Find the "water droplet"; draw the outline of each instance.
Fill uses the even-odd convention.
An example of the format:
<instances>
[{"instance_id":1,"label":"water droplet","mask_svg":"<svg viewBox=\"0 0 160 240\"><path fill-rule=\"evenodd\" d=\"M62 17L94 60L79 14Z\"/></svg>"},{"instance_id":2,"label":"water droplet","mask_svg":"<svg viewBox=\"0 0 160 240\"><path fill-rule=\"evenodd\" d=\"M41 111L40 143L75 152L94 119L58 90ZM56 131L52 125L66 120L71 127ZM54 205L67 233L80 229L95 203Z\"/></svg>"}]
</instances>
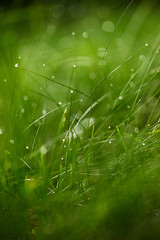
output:
<instances>
[{"instance_id":1,"label":"water droplet","mask_svg":"<svg viewBox=\"0 0 160 240\"><path fill-rule=\"evenodd\" d=\"M71 90L70 93L73 94L73 90Z\"/></svg>"},{"instance_id":2,"label":"water droplet","mask_svg":"<svg viewBox=\"0 0 160 240\"><path fill-rule=\"evenodd\" d=\"M156 53L157 54L160 52L157 50Z\"/></svg>"},{"instance_id":3,"label":"water droplet","mask_svg":"<svg viewBox=\"0 0 160 240\"><path fill-rule=\"evenodd\" d=\"M11 144L14 144L14 140L12 138L10 141Z\"/></svg>"},{"instance_id":4,"label":"water droplet","mask_svg":"<svg viewBox=\"0 0 160 240\"><path fill-rule=\"evenodd\" d=\"M6 83L7 81L7 79L3 79L3 82Z\"/></svg>"},{"instance_id":5,"label":"water droplet","mask_svg":"<svg viewBox=\"0 0 160 240\"><path fill-rule=\"evenodd\" d=\"M83 102L82 98L80 101Z\"/></svg>"},{"instance_id":6,"label":"water droplet","mask_svg":"<svg viewBox=\"0 0 160 240\"><path fill-rule=\"evenodd\" d=\"M64 148L66 148L66 145L64 145Z\"/></svg>"},{"instance_id":7,"label":"water droplet","mask_svg":"<svg viewBox=\"0 0 160 240\"><path fill-rule=\"evenodd\" d=\"M108 128L111 129L110 125Z\"/></svg>"},{"instance_id":8,"label":"water droplet","mask_svg":"<svg viewBox=\"0 0 160 240\"><path fill-rule=\"evenodd\" d=\"M109 21L105 21L102 26L103 31L108 32L113 32L114 30L114 26L113 22Z\"/></svg>"},{"instance_id":9,"label":"water droplet","mask_svg":"<svg viewBox=\"0 0 160 240\"><path fill-rule=\"evenodd\" d=\"M110 139L109 144L111 144L112 143Z\"/></svg>"},{"instance_id":10,"label":"water droplet","mask_svg":"<svg viewBox=\"0 0 160 240\"><path fill-rule=\"evenodd\" d=\"M148 47L148 43L146 43L145 46Z\"/></svg>"},{"instance_id":11,"label":"water droplet","mask_svg":"<svg viewBox=\"0 0 160 240\"><path fill-rule=\"evenodd\" d=\"M123 96L119 96L119 100L122 100L123 98Z\"/></svg>"},{"instance_id":12,"label":"water droplet","mask_svg":"<svg viewBox=\"0 0 160 240\"><path fill-rule=\"evenodd\" d=\"M134 72L134 70L135 69L131 68L131 72Z\"/></svg>"},{"instance_id":13,"label":"water droplet","mask_svg":"<svg viewBox=\"0 0 160 240\"><path fill-rule=\"evenodd\" d=\"M29 148L29 146L26 146L27 151Z\"/></svg>"},{"instance_id":14,"label":"water droplet","mask_svg":"<svg viewBox=\"0 0 160 240\"><path fill-rule=\"evenodd\" d=\"M87 32L83 32L83 35L82 33L83 38L88 38L88 33Z\"/></svg>"},{"instance_id":15,"label":"water droplet","mask_svg":"<svg viewBox=\"0 0 160 240\"><path fill-rule=\"evenodd\" d=\"M130 109L130 105L128 105L127 108Z\"/></svg>"},{"instance_id":16,"label":"water droplet","mask_svg":"<svg viewBox=\"0 0 160 240\"><path fill-rule=\"evenodd\" d=\"M61 140L64 142L65 142L65 139Z\"/></svg>"},{"instance_id":17,"label":"water droplet","mask_svg":"<svg viewBox=\"0 0 160 240\"><path fill-rule=\"evenodd\" d=\"M139 133L139 129L137 128L135 128L134 131L137 135Z\"/></svg>"},{"instance_id":18,"label":"water droplet","mask_svg":"<svg viewBox=\"0 0 160 240\"><path fill-rule=\"evenodd\" d=\"M42 86L41 88L40 86L40 90L43 90Z\"/></svg>"},{"instance_id":19,"label":"water droplet","mask_svg":"<svg viewBox=\"0 0 160 240\"><path fill-rule=\"evenodd\" d=\"M56 78L54 77L56 76L52 75L52 79Z\"/></svg>"},{"instance_id":20,"label":"water droplet","mask_svg":"<svg viewBox=\"0 0 160 240\"><path fill-rule=\"evenodd\" d=\"M132 86L133 88L134 83L132 80L130 83L131 88Z\"/></svg>"},{"instance_id":21,"label":"water droplet","mask_svg":"<svg viewBox=\"0 0 160 240\"><path fill-rule=\"evenodd\" d=\"M21 113L24 113L25 112L24 108L21 108Z\"/></svg>"},{"instance_id":22,"label":"water droplet","mask_svg":"<svg viewBox=\"0 0 160 240\"><path fill-rule=\"evenodd\" d=\"M17 67L18 69L18 63L17 63L14 65L16 69Z\"/></svg>"},{"instance_id":23,"label":"water droplet","mask_svg":"<svg viewBox=\"0 0 160 240\"><path fill-rule=\"evenodd\" d=\"M75 36L76 33L74 32L72 32L72 36Z\"/></svg>"},{"instance_id":24,"label":"water droplet","mask_svg":"<svg viewBox=\"0 0 160 240\"><path fill-rule=\"evenodd\" d=\"M57 103L61 106L62 104L61 100L60 102Z\"/></svg>"},{"instance_id":25,"label":"water droplet","mask_svg":"<svg viewBox=\"0 0 160 240\"><path fill-rule=\"evenodd\" d=\"M4 134L3 133L2 129L0 129L0 135Z\"/></svg>"},{"instance_id":26,"label":"water droplet","mask_svg":"<svg viewBox=\"0 0 160 240\"><path fill-rule=\"evenodd\" d=\"M43 144L41 147L41 154L45 155L47 153L47 149Z\"/></svg>"},{"instance_id":27,"label":"water droplet","mask_svg":"<svg viewBox=\"0 0 160 240\"><path fill-rule=\"evenodd\" d=\"M28 96L24 96L23 100L24 98L24 101L26 101L28 100Z\"/></svg>"},{"instance_id":28,"label":"water droplet","mask_svg":"<svg viewBox=\"0 0 160 240\"><path fill-rule=\"evenodd\" d=\"M145 146L145 143L142 143L143 146Z\"/></svg>"},{"instance_id":29,"label":"water droplet","mask_svg":"<svg viewBox=\"0 0 160 240\"><path fill-rule=\"evenodd\" d=\"M44 116L47 112L45 109L43 109L42 113Z\"/></svg>"},{"instance_id":30,"label":"water droplet","mask_svg":"<svg viewBox=\"0 0 160 240\"><path fill-rule=\"evenodd\" d=\"M74 63L73 68L76 68L76 65Z\"/></svg>"},{"instance_id":31,"label":"water droplet","mask_svg":"<svg viewBox=\"0 0 160 240\"><path fill-rule=\"evenodd\" d=\"M19 60L21 59L20 55L19 58L18 56Z\"/></svg>"},{"instance_id":32,"label":"water droplet","mask_svg":"<svg viewBox=\"0 0 160 240\"><path fill-rule=\"evenodd\" d=\"M47 65L43 64L41 65L44 67Z\"/></svg>"},{"instance_id":33,"label":"water droplet","mask_svg":"<svg viewBox=\"0 0 160 240\"><path fill-rule=\"evenodd\" d=\"M114 84L110 83L110 87L113 87L113 85Z\"/></svg>"},{"instance_id":34,"label":"water droplet","mask_svg":"<svg viewBox=\"0 0 160 240\"><path fill-rule=\"evenodd\" d=\"M64 159L62 156L61 158L62 162Z\"/></svg>"}]
</instances>

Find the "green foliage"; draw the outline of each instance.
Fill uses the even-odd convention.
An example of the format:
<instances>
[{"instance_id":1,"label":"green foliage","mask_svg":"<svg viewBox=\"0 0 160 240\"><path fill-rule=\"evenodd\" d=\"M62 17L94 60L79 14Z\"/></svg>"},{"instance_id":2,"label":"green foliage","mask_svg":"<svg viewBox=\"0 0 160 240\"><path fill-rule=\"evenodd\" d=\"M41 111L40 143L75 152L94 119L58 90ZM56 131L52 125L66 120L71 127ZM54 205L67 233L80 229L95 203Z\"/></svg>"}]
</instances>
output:
<instances>
[{"instance_id":1,"label":"green foliage","mask_svg":"<svg viewBox=\"0 0 160 240\"><path fill-rule=\"evenodd\" d=\"M160 196L159 192L160 182L159 171L160 111L159 50L160 46L159 25L159 14L157 6L154 2L149 4L145 3L129 5L125 11L121 9L101 7L88 9L83 5L82 17L76 8L69 7L69 11L62 5L37 5L1 13L0 32L1 65L0 73L0 239L58 239L127 239L159 239L160 235L159 225L160 221ZM77 17L73 11L77 11Z\"/></svg>"}]
</instances>

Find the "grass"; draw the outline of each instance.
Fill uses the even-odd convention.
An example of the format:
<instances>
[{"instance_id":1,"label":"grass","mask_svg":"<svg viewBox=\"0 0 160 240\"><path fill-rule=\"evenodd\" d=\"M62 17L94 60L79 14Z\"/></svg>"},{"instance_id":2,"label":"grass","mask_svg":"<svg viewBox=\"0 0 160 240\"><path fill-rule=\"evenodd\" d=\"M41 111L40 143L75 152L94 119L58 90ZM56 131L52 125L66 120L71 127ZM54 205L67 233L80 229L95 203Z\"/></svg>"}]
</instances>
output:
<instances>
[{"instance_id":1,"label":"grass","mask_svg":"<svg viewBox=\"0 0 160 240\"><path fill-rule=\"evenodd\" d=\"M7 239L110 239L127 239L159 239L160 235L160 203L159 150L160 132L159 128L160 116L159 50L160 46L159 23L159 6L154 1L150 4L146 2L118 7L111 4L110 9L92 4L91 8L81 5L81 12L72 5L66 7L62 5L36 5L1 13L0 31L1 35L0 44L1 53L0 58L1 65L0 74L0 212L0 239Z\"/></svg>"}]
</instances>

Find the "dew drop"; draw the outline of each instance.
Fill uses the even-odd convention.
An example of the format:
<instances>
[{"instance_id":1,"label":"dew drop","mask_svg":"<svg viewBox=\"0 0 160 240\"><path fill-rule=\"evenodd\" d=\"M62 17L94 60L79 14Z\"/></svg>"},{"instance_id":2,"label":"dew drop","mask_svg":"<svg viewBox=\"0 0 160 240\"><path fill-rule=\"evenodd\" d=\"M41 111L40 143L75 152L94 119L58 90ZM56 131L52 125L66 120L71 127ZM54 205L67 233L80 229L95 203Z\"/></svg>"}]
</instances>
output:
<instances>
[{"instance_id":1,"label":"dew drop","mask_svg":"<svg viewBox=\"0 0 160 240\"><path fill-rule=\"evenodd\" d=\"M145 143L142 143L143 146L145 146Z\"/></svg>"},{"instance_id":2,"label":"dew drop","mask_svg":"<svg viewBox=\"0 0 160 240\"><path fill-rule=\"evenodd\" d=\"M18 57L20 61L21 57L21 56Z\"/></svg>"},{"instance_id":3,"label":"dew drop","mask_svg":"<svg viewBox=\"0 0 160 240\"><path fill-rule=\"evenodd\" d=\"M29 146L26 146L27 151L29 148Z\"/></svg>"},{"instance_id":4,"label":"dew drop","mask_svg":"<svg viewBox=\"0 0 160 240\"><path fill-rule=\"evenodd\" d=\"M25 112L24 108L21 108L21 113L24 113Z\"/></svg>"},{"instance_id":5,"label":"dew drop","mask_svg":"<svg viewBox=\"0 0 160 240\"><path fill-rule=\"evenodd\" d=\"M14 144L14 140L12 138L10 141L11 144Z\"/></svg>"},{"instance_id":6,"label":"dew drop","mask_svg":"<svg viewBox=\"0 0 160 240\"><path fill-rule=\"evenodd\" d=\"M7 81L7 79L3 79L3 82L6 83Z\"/></svg>"},{"instance_id":7,"label":"dew drop","mask_svg":"<svg viewBox=\"0 0 160 240\"><path fill-rule=\"evenodd\" d=\"M70 93L73 94L73 90L71 90Z\"/></svg>"},{"instance_id":8,"label":"dew drop","mask_svg":"<svg viewBox=\"0 0 160 240\"><path fill-rule=\"evenodd\" d=\"M75 32L72 32L72 36L75 36Z\"/></svg>"},{"instance_id":9,"label":"dew drop","mask_svg":"<svg viewBox=\"0 0 160 240\"><path fill-rule=\"evenodd\" d=\"M122 100L123 98L123 96L119 96L119 100Z\"/></svg>"},{"instance_id":10,"label":"dew drop","mask_svg":"<svg viewBox=\"0 0 160 240\"><path fill-rule=\"evenodd\" d=\"M60 102L57 103L61 106L62 104L61 100Z\"/></svg>"},{"instance_id":11,"label":"dew drop","mask_svg":"<svg viewBox=\"0 0 160 240\"><path fill-rule=\"evenodd\" d=\"M47 113L45 109L43 109L42 114L45 115Z\"/></svg>"},{"instance_id":12,"label":"dew drop","mask_svg":"<svg viewBox=\"0 0 160 240\"><path fill-rule=\"evenodd\" d=\"M133 88L134 83L132 80L130 83L131 88L132 86Z\"/></svg>"},{"instance_id":13,"label":"dew drop","mask_svg":"<svg viewBox=\"0 0 160 240\"><path fill-rule=\"evenodd\" d=\"M61 140L64 142L65 142L65 139Z\"/></svg>"},{"instance_id":14,"label":"dew drop","mask_svg":"<svg viewBox=\"0 0 160 240\"><path fill-rule=\"evenodd\" d=\"M148 47L148 43L146 43L145 46Z\"/></svg>"},{"instance_id":15,"label":"dew drop","mask_svg":"<svg viewBox=\"0 0 160 240\"><path fill-rule=\"evenodd\" d=\"M24 101L26 101L28 100L28 96L24 96L23 100L24 98Z\"/></svg>"},{"instance_id":16,"label":"dew drop","mask_svg":"<svg viewBox=\"0 0 160 240\"><path fill-rule=\"evenodd\" d=\"M52 75L52 79L56 78L54 77L56 76Z\"/></svg>"},{"instance_id":17,"label":"dew drop","mask_svg":"<svg viewBox=\"0 0 160 240\"><path fill-rule=\"evenodd\" d=\"M130 105L128 105L127 108L130 109Z\"/></svg>"},{"instance_id":18,"label":"dew drop","mask_svg":"<svg viewBox=\"0 0 160 240\"><path fill-rule=\"evenodd\" d=\"M18 69L18 63L17 63L14 65L16 69L17 67Z\"/></svg>"},{"instance_id":19,"label":"dew drop","mask_svg":"<svg viewBox=\"0 0 160 240\"><path fill-rule=\"evenodd\" d=\"M64 159L62 156L61 158L62 162Z\"/></svg>"},{"instance_id":20,"label":"dew drop","mask_svg":"<svg viewBox=\"0 0 160 240\"><path fill-rule=\"evenodd\" d=\"M83 38L87 38L86 39L88 38L88 33L87 32L83 32L83 35L82 33Z\"/></svg>"},{"instance_id":21,"label":"dew drop","mask_svg":"<svg viewBox=\"0 0 160 240\"><path fill-rule=\"evenodd\" d=\"M114 84L110 83L110 87L113 87L113 85Z\"/></svg>"},{"instance_id":22,"label":"dew drop","mask_svg":"<svg viewBox=\"0 0 160 240\"><path fill-rule=\"evenodd\" d=\"M47 148L46 147L42 145L41 148L41 154L45 155L47 152Z\"/></svg>"},{"instance_id":23,"label":"dew drop","mask_svg":"<svg viewBox=\"0 0 160 240\"><path fill-rule=\"evenodd\" d=\"M4 134L3 133L2 129L0 129L0 135Z\"/></svg>"},{"instance_id":24,"label":"dew drop","mask_svg":"<svg viewBox=\"0 0 160 240\"><path fill-rule=\"evenodd\" d=\"M44 67L47 65L43 64L41 65Z\"/></svg>"},{"instance_id":25,"label":"dew drop","mask_svg":"<svg viewBox=\"0 0 160 240\"><path fill-rule=\"evenodd\" d=\"M109 145L110 144L113 142L109 141Z\"/></svg>"},{"instance_id":26,"label":"dew drop","mask_svg":"<svg viewBox=\"0 0 160 240\"><path fill-rule=\"evenodd\" d=\"M139 133L139 129L137 128L135 128L134 131L137 135Z\"/></svg>"},{"instance_id":27,"label":"dew drop","mask_svg":"<svg viewBox=\"0 0 160 240\"><path fill-rule=\"evenodd\" d=\"M76 65L74 63L73 68L76 68Z\"/></svg>"}]
</instances>

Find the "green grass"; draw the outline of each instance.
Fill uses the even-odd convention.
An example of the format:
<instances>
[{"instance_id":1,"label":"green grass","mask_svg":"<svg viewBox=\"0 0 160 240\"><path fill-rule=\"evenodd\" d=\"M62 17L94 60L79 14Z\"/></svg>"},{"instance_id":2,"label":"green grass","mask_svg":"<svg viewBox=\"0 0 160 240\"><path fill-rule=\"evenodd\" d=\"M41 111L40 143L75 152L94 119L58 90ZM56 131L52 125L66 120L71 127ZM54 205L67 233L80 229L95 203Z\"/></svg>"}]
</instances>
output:
<instances>
[{"instance_id":1,"label":"green grass","mask_svg":"<svg viewBox=\"0 0 160 240\"><path fill-rule=\"evenodd\" d=\"M160 235L159 225L160 221L160 162L160 110L160 101L159 55L160 41L159 8L155 1L149 4L145 2L138 4L133 3L124 13L125 6L117 7L111 4L110 11L100 6L94 5L90 8L86 8L87 13L77 19L75 14L84 13L74 9L55 5L37 5L1 13L0 30L1 37L0 42L0 127L0 239L16 239L87 239L123 240L142 239L159 239ZM115 31L107 32L107 21L111 21L110 28L114 23Z\"/></svg>"}]
</instances>

